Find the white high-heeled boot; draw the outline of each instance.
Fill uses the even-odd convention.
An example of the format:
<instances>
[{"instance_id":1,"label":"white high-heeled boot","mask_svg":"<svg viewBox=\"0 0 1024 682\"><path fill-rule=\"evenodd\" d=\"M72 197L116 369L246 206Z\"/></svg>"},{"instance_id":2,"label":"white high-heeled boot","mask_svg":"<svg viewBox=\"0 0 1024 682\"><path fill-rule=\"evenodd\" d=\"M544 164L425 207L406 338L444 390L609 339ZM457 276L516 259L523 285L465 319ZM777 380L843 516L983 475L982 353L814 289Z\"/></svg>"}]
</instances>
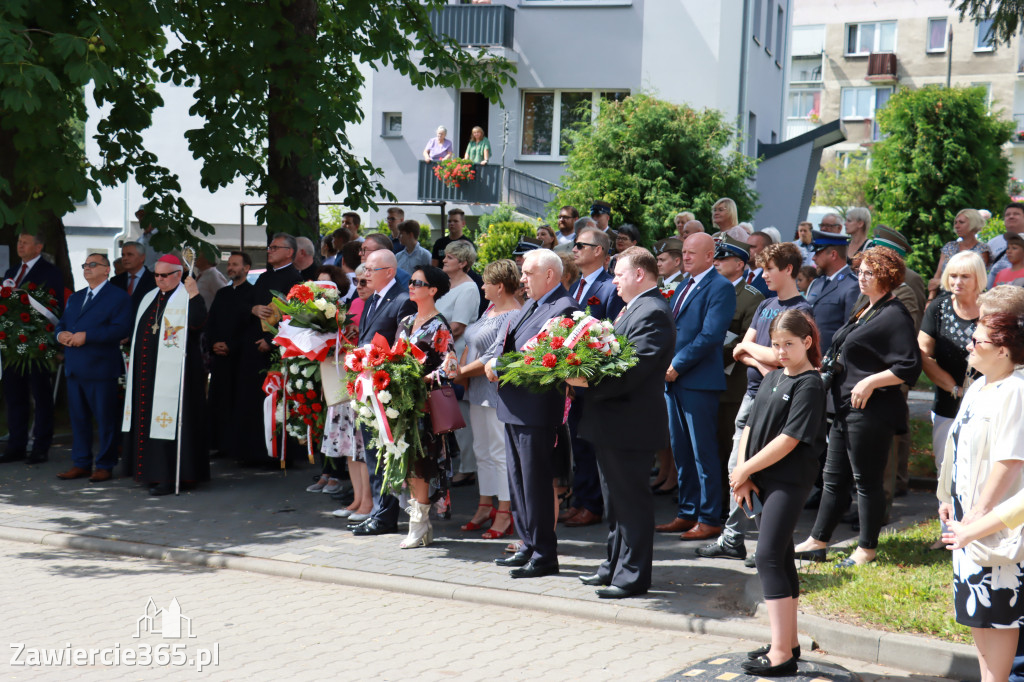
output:
<instances>
[{"instance_id":1,"label":"white high-heeled boot","mask_svg":"<svg viewBox=\"0 0 1024 682\"><path fill-rule=\"evenodd\" d=\"M400 544L400 548L405 549L420 546L426 546L430 544L433 538L432 529L429 516L430 504L422 504L412 499L406 510L410 517L409 533L405 540Z\"/></svg>"}]
</instances>

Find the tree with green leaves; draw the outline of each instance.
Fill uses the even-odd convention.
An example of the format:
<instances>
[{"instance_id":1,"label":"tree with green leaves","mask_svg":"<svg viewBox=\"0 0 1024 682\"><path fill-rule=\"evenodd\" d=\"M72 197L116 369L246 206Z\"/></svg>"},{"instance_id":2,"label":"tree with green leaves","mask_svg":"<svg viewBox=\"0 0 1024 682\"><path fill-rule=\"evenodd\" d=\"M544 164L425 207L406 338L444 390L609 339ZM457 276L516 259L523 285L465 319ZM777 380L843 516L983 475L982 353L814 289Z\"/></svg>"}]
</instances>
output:
<instances>
[{"instance_id":1,"label":"tree with green leaves","mask_svg":"<svg viewBox=\"0 0 1024 682\"><path fill-rule=\"evenodd\" d=\"M1019 33L1021 24L1024 19L1024 0L952 0L950 5L955 5L961 21L968 17L975 22L984 20L992 19L991 38L998 43L1009 43Z\"/></svg>"},{"instance_id":2,"label":"tree with green leaves","mask_svg":"<svg viewBox=\"0 0 1024 682\"><path fill-rule=\"evenodd\" d=\"M885 138L874 146L868 200L874 207L874 220L900 230L906 235L914 250L907 263L918 272L933 272L939 258L939 250L943 244L956 238L952 221L963 208L986 208L998 213L1008 200L1006 186L1011 164L1001 150L1014 131L1013 123L1001 120L989 110L984 88L926 86L917 90L901 89L878 114L878 123Z\"/></svg>"},{"instance_id":3,"label":"tree with green leaves","mask_svg":"<svg viewBox=\"0 0 1024 682\"><path fill-rule=\"evenodd\" d=\"M690 210L711 230L711 207L719 198L730 197L736 201L741 221L749 218L756 208L756 193L751 187L757 163L734 150L735 130L719 111L707 109L699 111L685 105L673 104L640 92L619 102L603 101L593 124L588 117L566 132L571 144L567 157L567 173L562 179L563 189L550 207L572 205L586 209L593 200L602 199L612 204L613 224L631 223L639 227L643 244L648 244L674 231L673 218L681 210Z\"/></svg>"},{"instance_id":4,"label":"tree with green leaves","mask_svg":"<svg viewBox=\"0 0 1024 682\"><path fill-rule=\"evenodd\" d=\"M360 62L397 69L419 87L470 87L496 101L503 86L511 82L514 67L506 60L463 48L452 39L434 34L429 12L440 10L444 0L396 3L385 0L356 0L340 5L329 0L63 0L5 0L0 5L0 223L5 229L0 242L12 244L14 228L60 235L60 220L88 193L98 200L99 190L133 178L143 189L148 217L159 230L153 244L162 250L210 233L213 227L194 218L175 178L144 145L142 135L162 101L154 86L161 81L191 88L192 113L203 122L185 135L191 155L202 162L200 183L212 192L244 177L248 192L269 202L255 217L271 229L316 236L319 179L330 178L333 190L353 209L369 209L376 198L391 199L376 167L352 154L347 127L362 119ZM95 167L84 162L71 122L85 118L84 89L102 112L95 139L102 160Z\"/></svg>"},{"instance_id":5,"label":"tree with green leaves","mask_svg":"<svg viewBox=\"0 0 1024 682\"><path fill-rule=\"evenodd\" d=\"M870 178L865 157L850 158L846 164L840 157L835 157L822 165L817 176L814 192L814 204L832 208L836 213L845 218L846 211L852 207L868 205L866 197Z\"/></svg>"}]
</instances>

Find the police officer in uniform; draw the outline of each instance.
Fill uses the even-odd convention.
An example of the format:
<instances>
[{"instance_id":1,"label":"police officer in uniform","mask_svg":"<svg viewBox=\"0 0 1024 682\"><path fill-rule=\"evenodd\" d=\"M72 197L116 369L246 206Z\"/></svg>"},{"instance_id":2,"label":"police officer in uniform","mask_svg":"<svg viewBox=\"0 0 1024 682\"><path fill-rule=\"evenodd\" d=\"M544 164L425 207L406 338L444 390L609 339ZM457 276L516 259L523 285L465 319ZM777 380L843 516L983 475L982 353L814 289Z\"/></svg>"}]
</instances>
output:
<instances>
[{"instance_id":1,"label":"police officer in uniform","mask_svg":"<svg viewBox=\"0 0 1024 682\"><path fill-rule=\"evenodd\" d=\"M814 261L818 271L818 276L807 289L806 297L813 307L814 318L819 330L822 353L827 352L836 331L845 324L853 312L855 303L860 293L857 278L852 272L847 263L847 255L849 236L813 230L812 246L815 250Z\"/></svg>"}]
</instances>

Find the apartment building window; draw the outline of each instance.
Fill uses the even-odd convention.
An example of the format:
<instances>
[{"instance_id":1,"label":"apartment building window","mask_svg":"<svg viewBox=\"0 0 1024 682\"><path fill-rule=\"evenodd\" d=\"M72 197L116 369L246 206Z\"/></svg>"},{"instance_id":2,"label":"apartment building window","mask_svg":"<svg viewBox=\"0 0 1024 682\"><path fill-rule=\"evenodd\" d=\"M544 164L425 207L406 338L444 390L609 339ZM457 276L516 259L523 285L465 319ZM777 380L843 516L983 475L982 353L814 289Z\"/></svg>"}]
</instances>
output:
<instances>
[{"instance_id":1,"label":"apartment building window","mask_svg":"<svg viewBox=\"0 0 1024 682\"><path fill-rule=\"evenodd\" d=\"M822 82L823 61L821 55L816 55L809 57L793 57L791 61L790 78L790 83L818 83Z\"/></svg>"},{"instance_id":2,"label":"apartment building window","mask_svg":"<svg viewBox=\"0 0 1024 682\"><path fill-rule=\"evenodd\" d=\"M601 100L620 101L629 95L629 91L557 91L523 92L521 151L522 156L558 158L566 156L569 149L568 139L561 133L575 123L594 117Z\"/></svg>"},{"instance_id":3,"label":"apartment building window","mask_svg":"<svg viewBox=\"0 0 1024 682\"><path fill-rule=\"evenodd\" d=\"M894 52L896 47L896 21L890 21L853 24L847 24L846 56L857 56L880 52Z\"/></svg>"},{"instance_id":4,"label":"apartment building window","mask_svg":"<svg viewBox=\"0 0 1024 682\"><path fill-rule=\"evenodd\" d=\"M943 53L946 51L947 37L947 18L931 18L928 23L927 52L932 53Z\"/></svg>"},{"instance_id":5,"label":"apartment building window","mask_svg":"<svg viewBox=\"0 0 1024 682\"><path fill-rule=\"evenodd\" d=\"M994 51L996 42L995 37L992 31L993 23L993 19L985 19L977 22L976 27L975 45L974 52L981 52Z\"/></svg>"},{"instance_id":6,"label":"apartment building window","mask_svg":"<svg viewBox=\"0 0 1024 682\"><path fill-rule=\"evenodd\" d=\"M821 90L803 89L801 90L792 90L789 95L789 99L787 105L787 117L790 119L806 119L811 120L816 117L820 117L820 108Z\"/></svg>"},{"instance_id":7,"label":"apartment building window","mask_svg":"<svg viewBox=\"0 0 1024 682\"><path fill-rule=\"evenodd\" d=\"M760 44L761 34L761 27L762 11L763 9L761 0L754 0L753 7L753 18L752 35L755 41Z\"/></svg>"},{"instance_id":8,"label":"apartment building window","mask_svg":"<svg viewBox=\"0 0 1024 682\"><path fill-rule=\"evenodd\" d=\"M876 111L882 109L892 94L893 89L890 85L883 87L862 87L842 88L840 106L842 119L849 120L874 119Z\"/></svg>"},{"instance_id":9,"label":"apartment building window","mask_svg":"<svg viewBox=\"0 0 1024 682\"><path fill-rule=\"evenodd\" d=\"M986 94L986 104L989 109L991 109L992 99L992 86L991 82L972 82L970 87L979 87L984 89Z\"/></svg>"}]
</instances>

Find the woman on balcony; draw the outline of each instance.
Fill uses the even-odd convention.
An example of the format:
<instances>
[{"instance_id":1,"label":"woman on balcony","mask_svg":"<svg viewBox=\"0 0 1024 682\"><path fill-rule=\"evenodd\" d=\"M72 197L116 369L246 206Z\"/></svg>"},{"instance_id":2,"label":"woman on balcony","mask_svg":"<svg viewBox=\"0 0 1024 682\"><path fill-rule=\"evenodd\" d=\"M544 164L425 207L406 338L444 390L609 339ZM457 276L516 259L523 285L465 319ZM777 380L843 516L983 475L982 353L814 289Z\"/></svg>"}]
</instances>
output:
<instances>
[{"instance_id":1,"label":"woman on balcony","mask_svg":"<svg viewBox=\"0 0 1024 682\"><path fill-rule=\"evenodd\" d=\"M489 140L485 137L483 129L479 126L474 126L471 132L471 139L467 146L464 158L469 160L476 164L485 165L488 163L491 151Z\"/></svg>"},{"instance_id":2,"label":"woman on balcony","mask_svg":"<svg viewBox=\"0 0 1024 682\"><path fill-rule=\"evenodd\" d=\"M423 159L428 162L436 162L445 160L451 158L453 154L451 141L447 139L447 129L443 126L438 126L436 133L436 137L429 140L423 152Z\"/></svg>"}]
</instances>

